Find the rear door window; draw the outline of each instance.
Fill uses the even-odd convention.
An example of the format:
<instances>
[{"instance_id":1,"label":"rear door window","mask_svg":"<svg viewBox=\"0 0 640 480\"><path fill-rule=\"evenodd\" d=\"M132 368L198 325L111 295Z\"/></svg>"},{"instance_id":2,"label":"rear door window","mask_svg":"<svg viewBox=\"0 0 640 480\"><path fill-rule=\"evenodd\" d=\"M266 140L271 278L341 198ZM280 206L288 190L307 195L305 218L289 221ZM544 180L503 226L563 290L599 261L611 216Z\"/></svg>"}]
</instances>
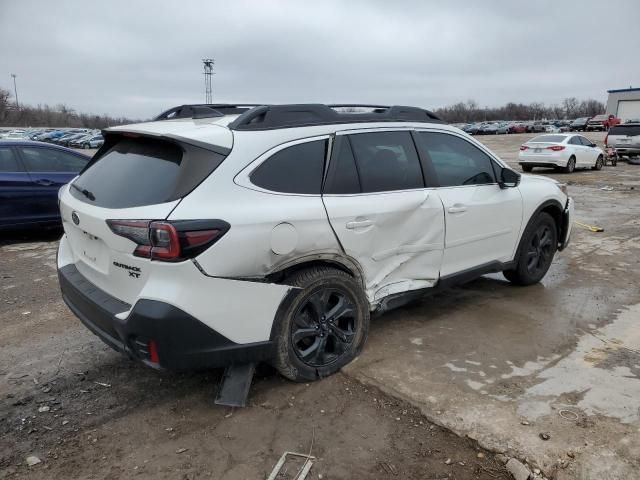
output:
<instances>
[{"instance_id":1,"label":"rear door window","mask_svg":"<svg viewBox=\"0 0 640 480\"><path fill-rule=\"evenodd\" d=\"M324 188L324 194L355 194L361 192L360 183L352 150L347 136L337 136L333 148L332 156L330 161Z\"/></svg>"},{"instance_id":2,"label":"rear door window","mask_svg":"<svg viewBox=\"0 0 640 480\"><path fill-rule=\"evenodd\" d=\"M416 138L422 155L432 164L437 177L439 186L444 187L472 185L492 184L496 182L492 159L477 147L466 140L451 134L431 132L417 132Z\"/></svg>"},{"instance_id":3,"label":"rear door window","mask_svg":"<svg viewBox=\"0 0 640 480\"><path fill-rule=\"evenodd\" d=\"M51 148L37 147L19 147L27 171L32 172L70 172L68 173L78 172L86 166L89 160L88 158L75 155L59 150Z\"/></svg>"},{"instance_id":4,"label":"rear door window","mask_svg":"<svg viewBox=\"0 0 640 480\"><path fill-rule=\"evenodd\" d=\"M572 145L577 145L581 146L582 144L578 136L575 136L570 139L568 143Z\"/></svg>"},{"instance_id":5,"label":"rear door window","mask_svg":"<svg viewBox=\"0 0 640 480\"><path fill-rule=\"evenodd\" d=\"M327 140L318 140L298 144L287 147L275 153L254 170L250 176L251 183L259 187L274 192L298 194L320 194L324 170L324 166L327 149Z\"/></svg>"},{"instance_id":6,"label":"rear door window","mask_svg":"<svg viewBox=\"0 0 640 480\"><path fill-rule=\"evenodd\" d=\"M377 132L348 135L351 145L360 179L362 193L405 190L423 188L424 184L420 162L410 132L406 131L398 131L394 132Z\"/></svg>"},{"instance_id":7,"label":"rear door window","mask_svg":"<svg viewBox=\"0 0 640 480\"><path fill-rule=\"evenodd\" d=\"M15 154L10 147L0 147L0 172L24 172L23 168L19 164Z\"/></svg>"},{"instance_id":8,"label":"rear door window","mask_svg":"<svg viewBox=\"0 0 640 480\"><path fill-rule=\"evenodd\" d=\"M97 206L108 208L126 208L170 202L181 198L190 192L217 168L226 156L209 150L189 145L180 145L162 140L142 138L131 139L123 138L115 141L109 149L98 159L93 160L74 183L69 192L78 199Z\"/></svg>"}]
</instances>

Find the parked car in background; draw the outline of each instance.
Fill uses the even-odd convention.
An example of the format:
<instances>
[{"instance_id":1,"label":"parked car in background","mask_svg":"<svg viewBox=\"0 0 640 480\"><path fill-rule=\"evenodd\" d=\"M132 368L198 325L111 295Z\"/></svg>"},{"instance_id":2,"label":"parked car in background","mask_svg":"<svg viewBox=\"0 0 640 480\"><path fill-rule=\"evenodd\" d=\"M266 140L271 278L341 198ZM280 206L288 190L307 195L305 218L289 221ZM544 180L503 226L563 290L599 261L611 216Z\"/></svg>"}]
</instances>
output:
<instances>
[{"instance_id":1,"label":"parked car in background","mask_svg":"<svg viewBox=\"0 0 640 480\"><path fill-rule=\"evenodd\" d=\"M582 117L575 119L570 125L570 131L585 131L589 120L590 120L590 117Z\"/></svg>"},{"instance_id":2,"label":"parked car in background","mask_svg":"<svg viewBox=\"0 0 640 480\"><path fill-rule=\"evenodd\" d=\"M510 133L510 129L511 123L509 122L503 122L499 124L498 124L496 133L499 134L506 134Z\"/></svg>"},{"instance_id":3,"label":"parked car in background","mask_svg":"<svg viewBox=\"0 0 640 480\"><path fill-rule=\"evenodd\" d=\"M597 115L589 120L587 123L586 128L587 131L596 130L606 131L613 126L621 123L621 119L618 118L613 115L609 115L604 114L600 115Z\"/></svg>"},{"instance_id":4,"label":"parked car in background","mask_svg":"<svg viewBox=\"0 0 640 480\"><path fill-rule=\"evenodd\" d=\"M20 130L16 129L16 130L9 131L8 133L3 136L3 139L23 139L27 138L27 132L24 130Z\"/></svg>"},{"instance_id":5,"label":"parked car in background","mask_svg":"<svg viewBox=\"0 0 640 480\"><path fill-rule=\"evenodd\" d=\"M614 147L619 157L634 157L640 155L640 122L636 123L628 123L616 125L610 128L606 137L605 138L605 147Z\"/></svg>"},{"instance_id":6,"label":"parked car in background","mask_svg":"<svg viewBox=\"0 0 640 480\"><path fill-rule=\"evenodd\" d=\"M9 140L1 139L0 144L0 230L34 226L53 226L61 224L57 201L58 189L76 176L80 170L86 166L90 158L80 153L61 147L25 140Z\"/></svg>"},{"instance_id":7,"label":"parked car in background","mask_svg":"<svg viewBox=\"0 0 640 480\"><path fill-rule=\"evenodd\" d=\"M87 136L87 132L75 132L59 139L56 143L63 146L67 146L68 147L72 141L77 140L83 138Z\"/></svg>"},{"instance_id":8,"label":"parked car in background","mask_svg":"<svg viewBox=\"0 0 640 480\"><path fill-rule=\"evenodd\" d=\"M599 171L604 163L604 152L597 145L581 135L571 134L550 134L538 136L528 141L520 147L519 162L524 172L531 172L534 167L550 167L563 170L567 173L571 173L577 168L592 168Z\"/></svg>"},{"instance_id":9,"label":"parked car in background","mask_svg":"<svg viewBox=\"0 0 640 480\"><path fill-rule=\"evenodd\" d=\"M553 124L547 124L549 125L545 125L544 130L547 133L560 133L560 128Z\"/></svg>"},{"instance_id":10,"label":"parked car in background","mask_svg":"<svg viewBox=\"0 0 640 480\"><path fill-rule=\"evenodd\" d=\"M526 133L527 129L526 125L520 122L518 122L510 125L509 129L509 133Z\"/></svg>"},{"instance_id":11,"label":"parked car in background","mask_svg":"<svg viewBox=\"0 0 640 480\"><path fill-rule=\"evenodd\" d=\"M487 123L480 129L479 133L487 135L492 134L494 135L498 133L498 124L494 123Z\"/></svg>"},{"instance_id":12,"label":"parked car in background","mask_svg":"<svg viewBox=\"0 0 640 480\"><path fill-rule=\"evenodd\" d=\"M69 146L75 148L85 148L83 149L98 148L103 145L104 141L102 134L90 134L77 139L73 140L69 142Z\"/></svg>"}]
</instances>

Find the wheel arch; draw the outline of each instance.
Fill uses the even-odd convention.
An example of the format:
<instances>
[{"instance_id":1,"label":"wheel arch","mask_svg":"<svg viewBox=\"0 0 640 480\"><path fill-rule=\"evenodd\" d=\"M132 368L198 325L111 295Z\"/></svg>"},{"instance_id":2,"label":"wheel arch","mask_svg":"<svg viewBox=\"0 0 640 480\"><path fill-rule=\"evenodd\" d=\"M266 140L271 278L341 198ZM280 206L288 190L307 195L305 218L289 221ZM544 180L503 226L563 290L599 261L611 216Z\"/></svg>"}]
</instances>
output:
<instances>
[{"instance_id":1,"label":"wheel arch","mask_svg":"<svg viewBox=\"0 0 640 480\"><path fill-rule=\"evenodd\" d=\"M531 215L526 225L522 230L514 260L518 259L521 253L521 249L523 248L523 240L524 234L540 213L547 213L553 218L556 226L557 237L559 242L562 237L563 239L563 216L564 206L557 200L551 199L544 202L537 207Z\"/></svg>"},{"instance_id":2,"label":"wheel arch","mask_svg":"<svg viewBox=\"0 0 640 480\"><path fill-rule=\"evenodd\" d=\"M333 253L319 253L292 259L275 267L265 275L266 279L275 283L286 283L286 278L294 273L303 269L321 266L335 268L343 271L353 277L360 284L363 289L365 288L364 277L360 266L354 259Z\"/></svg>"}]
</instances>

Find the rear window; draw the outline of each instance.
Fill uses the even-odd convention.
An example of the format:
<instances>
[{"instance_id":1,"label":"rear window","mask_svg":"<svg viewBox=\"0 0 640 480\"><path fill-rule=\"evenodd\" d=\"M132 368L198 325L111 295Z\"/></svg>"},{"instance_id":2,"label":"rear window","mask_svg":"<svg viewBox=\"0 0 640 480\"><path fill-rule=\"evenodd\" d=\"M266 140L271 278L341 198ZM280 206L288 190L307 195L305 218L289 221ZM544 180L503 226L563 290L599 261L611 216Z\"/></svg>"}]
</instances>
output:
<instances>
[{"instance_id":1,"label":"rear window","mask_svg":"<svg viewBox=\"0 0 640 480\"><path fill-rule=\"evenodd\" d=\"M534 138L528 142L526 143L559 143L563 142L566 138L566 136L564 135L543 135Z\"/></svg>"},{"instance_id":2,"label":"rear window","mask_svg":"<svg viewBox=\"0 0 640 480\"><path fill-rule=\"evenodd\" d=\"M608 131L609 136L615 135L630 136L640 136L640 125L618 125L610 128L609 133Z\"/></svg>"},{"instance_id":3,"label":"rear window","mask_svg":"<svg viewBox=\"0 0 640 480\"><path fill-rule=\"evenodd\" d=\"M127 208L168 202L176 200L188 194L221 164L225 156L209 150L189 145L180 145L161 140L136 138L138 139L120 139L107 150L100 158L91 162L74 183L70 191L78 199L97 206L108 208Z\"/></svg>"}]
</instances>

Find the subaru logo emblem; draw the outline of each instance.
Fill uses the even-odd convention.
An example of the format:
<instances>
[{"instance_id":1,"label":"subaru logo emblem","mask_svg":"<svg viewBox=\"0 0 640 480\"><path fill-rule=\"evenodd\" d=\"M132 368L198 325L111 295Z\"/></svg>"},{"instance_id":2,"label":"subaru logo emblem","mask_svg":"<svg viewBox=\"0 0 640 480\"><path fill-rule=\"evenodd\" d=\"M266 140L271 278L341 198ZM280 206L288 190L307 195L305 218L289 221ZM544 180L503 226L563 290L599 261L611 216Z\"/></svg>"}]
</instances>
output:
<instances>
[{"instance_id":1,"label":"subaru logo emblem","mask_svg":"<svg viewBox=\"0 0 640 480\"><path fill-rule=\"evenodd\" d=\"M71 216L72 220L75 225L79 225L80 221L78 216L76 212L74 211Z\"/></svg>"}]
</instances>

